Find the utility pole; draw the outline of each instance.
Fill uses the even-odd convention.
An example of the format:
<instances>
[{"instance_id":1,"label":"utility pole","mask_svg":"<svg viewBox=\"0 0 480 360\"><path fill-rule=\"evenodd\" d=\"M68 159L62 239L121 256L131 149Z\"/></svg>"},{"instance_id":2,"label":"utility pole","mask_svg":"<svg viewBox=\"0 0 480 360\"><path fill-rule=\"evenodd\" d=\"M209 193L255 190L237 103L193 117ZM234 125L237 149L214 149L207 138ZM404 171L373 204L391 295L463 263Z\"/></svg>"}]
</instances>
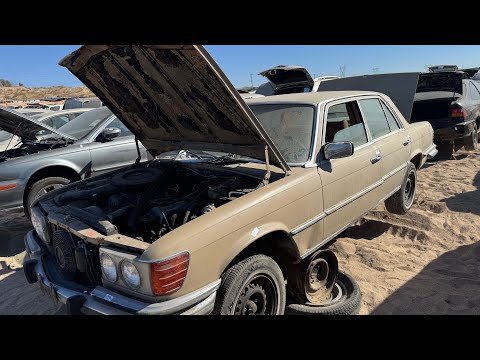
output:
<instances>
[{"instance_id":1,"label":"utility pole","mask_svg":"<svg viewBox=\"0 0 480 360\"><path fill-rule=\"evenodd\" d=\"M341 78L345 77L346 71L346 65L342 65L338 68L340 68L340 77L343 77Z\"/></svg>"},{"instance_id":2,"label":"utility pole","mask_svg":"<svg viewBox=\"0 0 480 360\"><path fill-rule=\"evenodd\" d=\"M253 75L254 74L250 73L251 85L251 87L254 87L253 82Z\"/></svg>"}]
</instances>

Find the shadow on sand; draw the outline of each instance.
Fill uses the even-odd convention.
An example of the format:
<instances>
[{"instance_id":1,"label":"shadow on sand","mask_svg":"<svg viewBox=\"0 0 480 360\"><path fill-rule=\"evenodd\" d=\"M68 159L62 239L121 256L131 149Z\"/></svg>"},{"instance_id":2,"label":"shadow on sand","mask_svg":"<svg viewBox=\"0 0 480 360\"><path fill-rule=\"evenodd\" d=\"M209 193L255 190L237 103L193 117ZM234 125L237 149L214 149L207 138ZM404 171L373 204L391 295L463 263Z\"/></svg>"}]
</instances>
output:
<instances>
[{"instance_id":1,"label":"shadow on sand","mask_svg":"<svg viewBox=\"0 0 480 360\"><path fill-rule=\"evenodd\" d=\"M459 193L452 197L443 199L441 201L446 203L447 207L452 211L459 212L470 213L480 215L480 172L476 174L472 185L476 186L476 190L468 192Z\"/></svg>"},{"instance_id":2,"label":"shadow on sand","mask_svg":"<svg viewBox=\"0 0 480 360\"><path fill-rule=\"evenodd\" d=\"M24 236L28 231L32 229L32 225L23 214L4 214L0 219L4 221L0 221L0 257L4 257L13 256L25 250L24 241Z\"/></svg>"},{"instance_id":3,"label":"shadow on sand","mask_svg":"<svg viewBox=\"0 0 480 360\"><path fill-rule=\"evenodd\" d=\"M389 296L386 300L373 310L371 314L480 314L480 298L479 294L480 284L480 243L465 245L444 254L431 262L418 274Z\"/></svg>"}]
</instances>

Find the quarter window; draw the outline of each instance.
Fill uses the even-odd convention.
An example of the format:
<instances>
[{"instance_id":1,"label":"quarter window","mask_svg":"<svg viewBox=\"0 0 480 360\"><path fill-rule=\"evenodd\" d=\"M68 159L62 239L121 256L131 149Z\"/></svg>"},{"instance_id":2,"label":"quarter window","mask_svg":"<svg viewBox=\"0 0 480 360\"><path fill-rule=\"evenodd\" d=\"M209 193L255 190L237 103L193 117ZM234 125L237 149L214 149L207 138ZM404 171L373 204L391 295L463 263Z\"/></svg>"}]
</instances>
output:
<instances>
[{"instance_id":1,"label":"quarter window","mask_svg":"<svg viewBox=\"0 0 480 360\"><path fill-rule=\"evenodd\" d=\"M388 122L389 127L392 132L397 130L400 129L400 128L397 121L387 106L382 102L381 101L381 105Z\"/></svg>"},{"instance_id":2,"label":"quarter window","mask_svg":"<svg viewBox=\"0 0 480 360\"><path fill-rule=\"evenodd\" d=\"M366 122L370 130L373 139L375 139L390 133L389 125L386 117L379 100L377 99L369 99L365 100L360 100L359 102Z\"/></svg>"},{"instance_id":3,"label":"quarter window","mask_svg":"<svg viewBox=\"0 0 480 360\"><path fill-rule=\"evenodd\" d=\"M360 115L360 112L356 101L349 102L331 106L328 110L327 117L327 121L325 135L325 142L349 141L353 143L354 147L358 147L368 142L365 126Z\"/></svg>"}]
</instances>

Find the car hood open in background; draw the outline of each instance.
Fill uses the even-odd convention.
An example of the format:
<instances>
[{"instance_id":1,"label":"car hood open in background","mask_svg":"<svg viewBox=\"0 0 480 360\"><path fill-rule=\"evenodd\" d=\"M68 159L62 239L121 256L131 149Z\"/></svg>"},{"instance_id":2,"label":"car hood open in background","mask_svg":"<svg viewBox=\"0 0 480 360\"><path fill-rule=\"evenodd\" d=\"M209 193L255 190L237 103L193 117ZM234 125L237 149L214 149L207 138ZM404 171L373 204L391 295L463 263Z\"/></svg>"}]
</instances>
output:
<instances>
[{"instance_id":1,"label":"car hood open in background","mask_svg":"<svg viewBox=\"0 0 480 360\"><path fill-rule=\"evenodd\" d=\"M307 88L309 90L300 92L308 92L312 90L314 84L314 80L309 73L304 67L293 65L280 65L261 72L259 75L266 77L270 81L273 86L275 94L279 93L283 90L289 88L296 88L303 89Z\"/></svg>"},{"instance_id":2,"label":"car hood open in background","mask_svg":"<svg viewBox=\"0 0 480 360\"><path fill-rule=\"evenodd\" d=\"M155 155L171 150L182 149L204 150L234 153L265 160L265 146L268 146L270 162L289 172L288 165L254 115L219 67L202 46L190 45L87 45L80 48L60 61L60 65L65 66L87 86L133 132L150 152Z\"/></svg>"},{"instance_id":3,"label":"car hood open in background","mask_svg":"<svg viewBox=\"0 0 480 360\"><path fill-rule=\"evenodd\" d=\"M76 140L68 135L67 135L32 118L27 115L5 107L0 106L0 129L24 139L28 139L33 141L37 140L37 133L42 130L47 130L65 138Z\"/></svg>"}]
</instances>

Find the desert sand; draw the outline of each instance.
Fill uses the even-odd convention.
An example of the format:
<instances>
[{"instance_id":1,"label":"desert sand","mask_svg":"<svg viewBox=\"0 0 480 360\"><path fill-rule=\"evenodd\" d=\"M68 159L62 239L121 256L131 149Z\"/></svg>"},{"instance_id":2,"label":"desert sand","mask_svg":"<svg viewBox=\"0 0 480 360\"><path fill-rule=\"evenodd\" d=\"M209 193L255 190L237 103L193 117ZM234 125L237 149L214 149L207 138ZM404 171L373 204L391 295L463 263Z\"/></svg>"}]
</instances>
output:
<instances>
[{"instance_id":1,"label":"desert sand","mask_svg":"<svg viewBox=\"0 0 480 360\"><path fill-rule=\"evenodd\" d=\"M340 235L332 247L339 259L341 269L351 274L358 281L363 297L360 314L480 314L480 151L459 153L456 160L439 159L426 165L418 174L417 196L411 212L404 216L392 215L385 211L382 205L367 214L360 224L350 228ZM37 285L31 285L26 282L20 265L23 246L23 236L31 227L23 216L8 215L0 218L0 232L3 241L0 247L0 314L52 314L59 313L48 297L43 296Z\"/></svg>"}]
</instances>

